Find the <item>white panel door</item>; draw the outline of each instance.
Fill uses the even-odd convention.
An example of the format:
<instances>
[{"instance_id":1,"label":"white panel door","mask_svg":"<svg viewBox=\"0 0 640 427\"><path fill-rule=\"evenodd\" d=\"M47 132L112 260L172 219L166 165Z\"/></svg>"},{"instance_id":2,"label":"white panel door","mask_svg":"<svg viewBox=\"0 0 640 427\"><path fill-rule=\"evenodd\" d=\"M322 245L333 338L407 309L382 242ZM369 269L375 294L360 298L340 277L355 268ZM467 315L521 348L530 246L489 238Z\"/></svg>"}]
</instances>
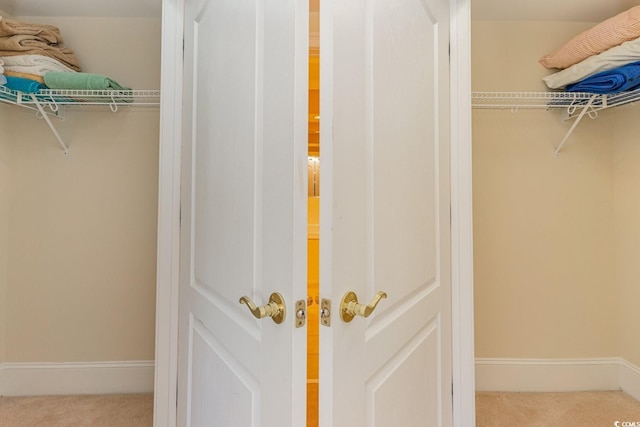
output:
<instances>
[{"instance_id":1,"label":"white panel door","mask_svg":"<svg viewBox=\"0 0 640 427\"><path fill-rule=\"evenodd\" d=\"M449 182L449 0L321 0L321 154L322 180L320 232L321 296L332 300L332 327L320 327L320 426L447 426L452 424L451 365L450 197ZM362 304L369 304L377 292L384 291L388 295L368 318L356 316L349 324L340 319L340 301L346 292L354 291Z\"/></svg>"},{"instance_id":2,"label":"white panel door","mask_svg":"<svg viewBox=\"0 0 640 427\"><path fill-rule=\"evenodd\" d=\"M229 427L256 426L302 426L305 421L306 372L306 328L295 328L294 301L306 299L306 268L307 74L308 6L303 2L284 0L191 0L185 5L185 35L182 176L180 319L178 415L179 425ZM277 324L270 318L256 319L239 299L245 295L257 305L265 305L275 291L284 297L287 312L283 323Z\"/></svg>"}]
</instances>

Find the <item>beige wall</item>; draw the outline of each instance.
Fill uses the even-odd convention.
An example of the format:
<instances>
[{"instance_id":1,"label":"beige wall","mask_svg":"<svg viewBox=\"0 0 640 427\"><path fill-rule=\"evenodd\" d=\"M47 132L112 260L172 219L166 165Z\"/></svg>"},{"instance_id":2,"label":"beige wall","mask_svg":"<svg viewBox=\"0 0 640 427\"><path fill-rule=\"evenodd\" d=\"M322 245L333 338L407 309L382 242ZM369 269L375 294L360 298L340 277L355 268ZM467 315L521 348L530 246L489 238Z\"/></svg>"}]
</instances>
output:
<instances>
[{"instance_id":1,"label":"beige wall","mask_svg":"<svg viewBox=\"0 0 640 427\"><path fill-rule=\"evenodd\" d=\"M592 24L579 23L490 21L472 21L472 91L546 91L546 86L541 78L551 73L536 62L540 57L558 48L562 43L581 31L589 28Z\"/></svg>"},{"instance_id":2,"label":"beige wall","mask_svg":"<svg viewBox=\"0 0 640 427\"><path fill-rule=\"evenodd\" d=\"M8 279L6 289L5 362L57 362L149 360L154 358L156 237L159 110L121 108L115 115L107 108L69 111L64 121L53 121L70 148L70 155L65 157L49 129L29 111L14 109L11 130L14 136L9 143L11 152L9 198L11 208L8 223ZM108 75L123 84L146 89L159 87L160 20L143 19L29 18L32 22L51 23L61 27L68 46L74 49L85 71Z\"/></svg>"},{"instance_id":3,"label":"beige wall","mask_svg":"<svg viewBox=\"0 0 640 427\"><path fill-rule=\"evenodd\" d=\"M559 158L553 157L553 151L568 129L570 124L562 123L559 112L539 110L513 112L506 110L473 110L473 153L476 350L477 357L515 358L583 358L620 356L619 294L615 279L614 234L614 218L613 123L611 115L603 113L597 121L585 120L572 136ZM549 72L536 62L538 57L556 48L559 41L564 40L589 24L501 22L481 22L473 21L473 91L544 91L540 78Z\"/></svg>"},{"instance_id":4,"label":"beige wall","mask_svg":"<svg viewBox=\"0 0 640 427\"><path fill-rule=\"evenodd\" d=\"M95 73L109 76L123 85L137 89L160 89L160 58L161 46L160 42L161 30L160 19L130 18L109 18L19 17L29 21L58 26L63 34L66 45L72 49L77 57L84 72Z\"/></svg>"},{"instance_id":5,"label":"beige wall","mask_svg":"<svg viewBox=\"0 0 640 427\"><path fill-rule=\"evenodd\" d=\"M640 206L640 145L638 137L640 130L640 124L637 119L639 110L637 104L617 109L615 113L613 162L614 168L614 196L616 259L616 277L620 290L620 296L618 310L620 317L621 357L640 367Z\"/></svg>"},{"instance_id":6,"label":"beige wall","mask_svg":"<svg viewBox=\"0 0 640 427\"><path fill-rule=\"evenodd\" d=\"M9 116L11 109L5 105L0 105L0 129L2 129L2 138L0 138L0 364L4 361L5 350L4 341L4 337L6 309L6 293L8 261L9 249L8 245L9 233L10 179L10 159L9 142L12 140L11 129L7 126L10 121Z\"/></svg>"}]
</instances>

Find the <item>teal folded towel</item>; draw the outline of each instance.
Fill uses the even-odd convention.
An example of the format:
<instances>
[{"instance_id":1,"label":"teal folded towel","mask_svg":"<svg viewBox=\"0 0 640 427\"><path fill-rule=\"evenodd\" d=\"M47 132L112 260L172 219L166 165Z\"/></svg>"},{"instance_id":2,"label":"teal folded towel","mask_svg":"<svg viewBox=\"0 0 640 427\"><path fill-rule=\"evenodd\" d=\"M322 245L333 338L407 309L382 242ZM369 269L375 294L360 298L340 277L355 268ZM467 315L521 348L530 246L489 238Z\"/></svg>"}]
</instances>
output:
<instances>
[{"instance_id":1,"label":"teal folded towel","mask_svg":"<svg viewBox=\"0 0 640 427\"><path fill-rule=\"evenodd\" d=\"M122 86L111 78L101 75L89 73L73 72L49 72L44 75L45 84L52 89L65 89L88 90L131 90L130 88Z\"/></svg>"},{"instance_id":2,"label":"teal folded towel","mask_svg":"<svg viewBox=\"0 0 640 427\"><path fill-rule=\"evenodd\" d=\"M13 90L25 93L37 93L41 89L46 89L47 87L38 82L34 80L18 77L10 76L6 76L6 87Z\"/></svg>"}]
</instances>

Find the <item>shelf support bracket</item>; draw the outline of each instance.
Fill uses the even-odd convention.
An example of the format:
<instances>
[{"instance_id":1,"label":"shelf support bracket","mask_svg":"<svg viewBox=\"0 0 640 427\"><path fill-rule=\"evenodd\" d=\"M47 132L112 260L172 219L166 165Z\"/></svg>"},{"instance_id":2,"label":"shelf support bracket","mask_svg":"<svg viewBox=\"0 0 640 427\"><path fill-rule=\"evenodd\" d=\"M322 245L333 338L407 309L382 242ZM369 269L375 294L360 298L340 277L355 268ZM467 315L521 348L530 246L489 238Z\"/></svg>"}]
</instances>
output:
<instances>
[{"instance_id":1,"label":"shelf support bracket","mask_svg":"<svg viewBox=\"0 0 640 427\"><path fill-rule=\"evenodd\" d=\"M560 143L556 148L555 153L554 152L555 157L559 157L559 153L567 141L570 136L573 132L584 116L589 110L595 100L599 95L592 95L587 104L585 105L580 113L572 125L569 130Z\"/></svg>"},{"instance_id":2,"label":"shelf support bracket","mask_svg":"<svg viewBox=\"0 0 640 427\"><path fill-rule=\"evenodd\" d=\"M64 156L68 154L68 148L62 139L45 111L35 95L36 94L31 94L30 97L50 129L59 143L63 149Z\"/></svg>"}]
</instances>

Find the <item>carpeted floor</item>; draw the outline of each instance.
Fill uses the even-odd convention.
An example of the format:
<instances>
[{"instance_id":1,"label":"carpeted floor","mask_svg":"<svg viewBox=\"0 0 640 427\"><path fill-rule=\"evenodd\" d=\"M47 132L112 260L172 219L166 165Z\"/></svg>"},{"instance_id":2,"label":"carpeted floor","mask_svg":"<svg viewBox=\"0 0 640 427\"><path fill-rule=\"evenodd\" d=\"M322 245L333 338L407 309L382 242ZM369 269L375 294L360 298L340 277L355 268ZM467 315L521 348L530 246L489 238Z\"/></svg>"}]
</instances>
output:
<instances>
[{"instance_id":1,"label":"carpeted floor","mask_svg":"<svg viewBox=\"0 0 640 427\"><path fill-rule=\"evenodd\" d=\"M620 391L607 392L544 393L516 393L480 392L476 394L476 417L477 427L612 427L616 426L615 421L620 421L619 426L630 425L640 426L640 402Z\"/></svg>"},{"instance_id":2,"label":"carpeted floor","mask_svg":"<svg viewBox=\"0 0 640 427\"><path fill-rule=\"evenodd\" d=\"M626 422L640 426L640 402L621 392L538 393L489 393L481 392L476 394L476 413L477 427L615 427L614 421L619 421L621 426ZM0 427L147 427L152 426L153 397L150 393L136 395L107 395L12 397L0 398Z\"/></svg>"},{"instance_id":3,"label":"carpeted floor","mask_svg":"<svg viewBox=\"0 0 640 427\"><path fill-rule=\"evenodd\" d=\"M97 395L63 396L11 397L0 398L0 427L142 427L153 426L153 394L134 394L132 395Z\"/></svg>"}]
</instances>

